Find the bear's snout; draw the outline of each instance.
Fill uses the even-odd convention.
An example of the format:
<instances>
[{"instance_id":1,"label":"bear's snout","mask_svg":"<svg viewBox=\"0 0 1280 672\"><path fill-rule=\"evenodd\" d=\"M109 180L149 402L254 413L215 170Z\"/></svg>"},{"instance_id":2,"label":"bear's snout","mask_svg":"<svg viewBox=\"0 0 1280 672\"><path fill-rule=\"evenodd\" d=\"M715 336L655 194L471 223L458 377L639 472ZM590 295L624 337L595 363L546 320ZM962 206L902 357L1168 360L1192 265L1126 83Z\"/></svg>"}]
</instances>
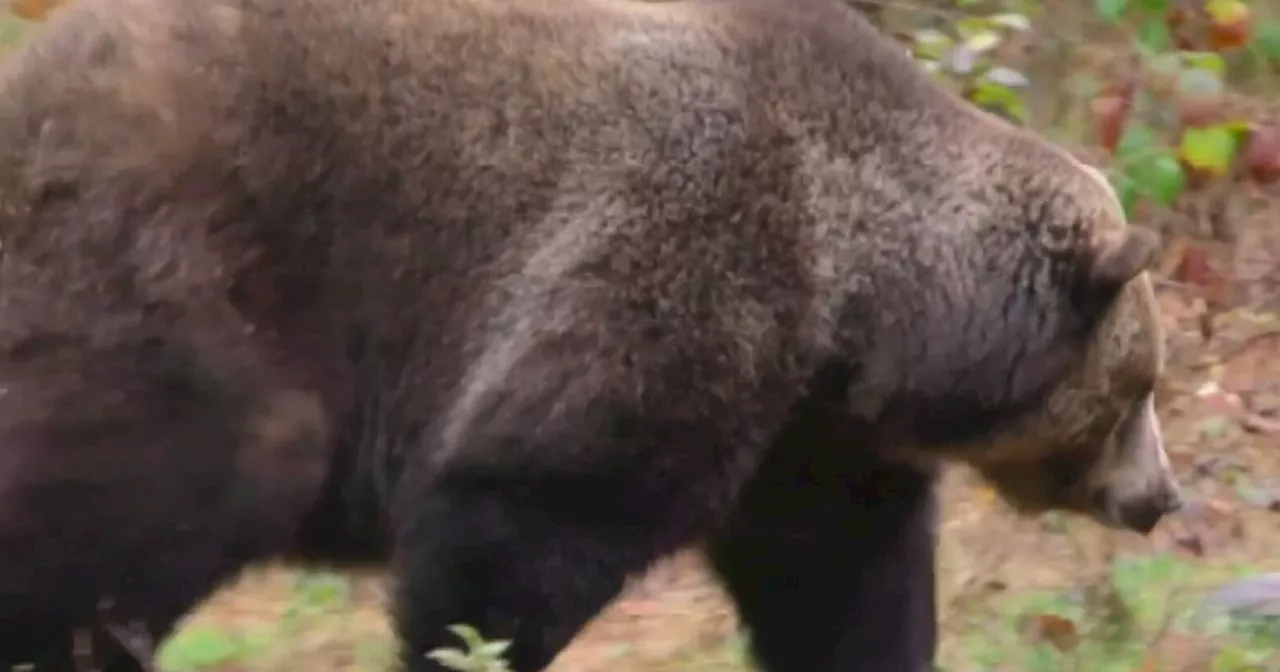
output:
<instances>
[{"instance_id":1,"label":"bear's snout","mask_svg":"<svg viewBox=\"0 0 1280 672\"><path fill-rule=\"evenodd\" d=\"M1148 535L1163 517L1180 509L1183 504L1181 492L1169 460L1152 397L1148 396L1141 401L1121 424L1106 451L1095 481L1093 500L1094 516L1109 526Z\"/></svg>"},{"instance_id":2,"label":"bear's snout","mask_svg":"<svg viewBox=\"0 0 1280 672\"><path fill-rule=\"evenodd\" d=\"M1103 493L1100 498L1098 515L1104 523L1112 527L1128 530L1144 535L1149 534L1164 517L1181 509L1184 503L1180 490L1175 483L1170 482L1148 494L1126 497L1116 497Z\"/></svg>"}]
</instances>

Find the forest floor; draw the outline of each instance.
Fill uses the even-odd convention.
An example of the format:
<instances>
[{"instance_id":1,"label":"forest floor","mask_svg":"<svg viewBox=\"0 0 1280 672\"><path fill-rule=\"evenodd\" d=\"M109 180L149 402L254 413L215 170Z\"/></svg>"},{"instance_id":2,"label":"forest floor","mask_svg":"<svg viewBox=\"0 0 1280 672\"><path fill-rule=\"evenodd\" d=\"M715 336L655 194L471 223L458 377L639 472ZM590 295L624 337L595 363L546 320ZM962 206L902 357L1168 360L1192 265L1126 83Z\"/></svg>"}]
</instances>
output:
<instances>
[{"instance_id":1,"label":"forest floor","mask_svg":"<svg viewBox=\"0 0 1280 672\"><path fill-rule=\"evenodd\" d=\"M951 672L1086 670L1090 672L1280 670L1280 543L1280 285L1280 193L1255 194L1239 245L1207 248L1213 265L1243 279L1226 286L1237 307L1213 317L1205 339L1204 303L1194 288L1161 276L1159 294L1169 334L1170 366L1160 397L1169 451L1193 504L1147 538L1104 531L1086 521L1055 515L1032 520L1015 518L967 473L957 469L946 478L939 585L944 640L940 664ZM171 672L265 672L385 669L394 651L384 616L382 579L269 568L249 573L238 585L212 598L163 649L162 663ZM582 633L551 669L560 672L711 672L749 669L731 606L692 554L679 555L652 570ZM1237 607L1253 599L1252 618L1227 618L1205 609L1210 591L1231 586Z\"/></svg>"}]
</instances>

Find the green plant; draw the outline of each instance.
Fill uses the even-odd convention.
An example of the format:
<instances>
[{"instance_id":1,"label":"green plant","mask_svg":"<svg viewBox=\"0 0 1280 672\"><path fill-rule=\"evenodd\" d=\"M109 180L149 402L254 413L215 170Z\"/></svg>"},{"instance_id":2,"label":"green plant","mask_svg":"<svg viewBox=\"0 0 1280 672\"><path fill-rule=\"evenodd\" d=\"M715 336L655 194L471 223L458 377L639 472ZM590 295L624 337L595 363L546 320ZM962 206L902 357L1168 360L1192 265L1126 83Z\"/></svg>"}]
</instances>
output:
<instances>
[{"instance_id":1,"label":"green plant","mask_svg":"<svg viewBox=\"0 0 1280 672\"><path fill-rule=\"evenodd\" d=\"M449 630L464 642L466 651L454 648L440 648L427 653L429 657L447 668L461 672L511 672L503 656L511 644L508 640L486 641L476 629L468 625L459 624L450 626Z\"/></svg>"},{"instance_id":2,"label":"green plant","mask_svg":"<svg viewBox=\"0 0 1280 672\"><path fill-rule=\"evenodd\" d=\"M1280 20L1258 18L1246 0L1208 0L1187 3L1173 0L1094 0L1093 10L1100 25L1112 32L1121 49L1112 62L1125 64L1110 71L1086 73L1074 95L1091 113L1093 140L1112 158L1107 173L1130 216L1143 208L1173 208L1185 193L1201 190L1218 180L1244 178L1266 183L1280 178L1280 130L1240 117L1230 108L1227 83L1242 54L1275 67L1280 66ZM975 104L1017 123L1028 123L1028 75L1002 61L1001 49L1043 17L1043 3L1030 0L959 0L955 12L916 10L906 36L911 52L924 69Z\"/></svg>"},{"instance_id":3,"label":"green plant","mask_svg":"<svg viewBox=\"0 0 1280 672\"><path fill-rule=\"evenodd\" d=\"M1011 35L1029 30L1032 25L1028 15L1035 4L1029 0L1004 0L984 10L976 6L983 4L974 0L960 0L956 5L974 10L958 19L926 21L911 34L911 52L922 66L971 101L983 108L1019 122L1026 121L1027 111L1023 91L1028 82L1023 73L999 63L994 54Z\"/></svg>"},{"instance_id":4,"label":"green plant","mask_svg":"<svg viewBox=\"0 0 1280 672\"><path fill-rule=\"evenodd\" d=\"M175 672L195 672L243 661L266 649L272 640L269 632L242 634L211 626L191 626L182 629L164 643L159 652L159 661L163 669Z\"/></svg>"}]
</instances>

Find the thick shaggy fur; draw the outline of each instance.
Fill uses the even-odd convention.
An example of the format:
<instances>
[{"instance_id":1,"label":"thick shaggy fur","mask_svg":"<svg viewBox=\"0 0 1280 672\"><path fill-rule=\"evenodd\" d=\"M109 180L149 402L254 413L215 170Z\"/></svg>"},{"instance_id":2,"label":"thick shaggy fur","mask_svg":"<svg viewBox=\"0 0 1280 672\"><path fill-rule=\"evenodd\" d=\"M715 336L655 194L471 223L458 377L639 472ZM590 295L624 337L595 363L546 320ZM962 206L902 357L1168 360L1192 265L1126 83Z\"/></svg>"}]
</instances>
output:
<instances>
[{"instance_id":1,"label":"thick shaggy fur","mask_svg":"<svg viewBox=\"0 0 1280 672\"><path fill-rule=\"evenodd\" d=\"M630 577L677 548L704 542L750 627L762 667L776 671L928 670L933 653L933 473L942 457L973 463L1022 508L1087 510L1083 489L1052 477L1096 470L1109 432L1159 373L1159 335L1142 266L1151 243L1126 229L1109 189L1063 153L951 99L839 0L76 0L3 67L0 117L0 665L36 661L40 670L72 670L75 630L94 632L93 656L107 672L137 669L106 630L136 625L160 640L180 616L246 564L281 555L310 562L389 562L397 578L395 615L407 670L440 670L423 652L453 642L445 626L467 621L492 638L511 638L514 670L541 670Z\"/></svg>"}]
</instances>

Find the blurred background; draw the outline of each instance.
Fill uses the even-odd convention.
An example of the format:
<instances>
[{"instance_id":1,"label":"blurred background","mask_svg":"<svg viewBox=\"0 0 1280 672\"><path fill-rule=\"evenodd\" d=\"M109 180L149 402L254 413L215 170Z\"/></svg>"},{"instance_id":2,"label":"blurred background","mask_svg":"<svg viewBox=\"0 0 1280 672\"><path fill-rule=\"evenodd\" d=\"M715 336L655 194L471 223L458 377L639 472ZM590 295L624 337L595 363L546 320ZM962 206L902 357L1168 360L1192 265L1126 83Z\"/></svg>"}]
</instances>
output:
<instances>
[{"instance_id":1,"label":"blurred background","mask_svg":"<svg viewBox=\"0 0 1280 672\"><path fill-rule=\"evenodd\" d=\"M1147 539L1103 531L1086 522L1052 515L1036 520L1016 520L989 493L958 469L947 477L939 588L944 638L940 666L949 672L1103 672L1280 671L1280 0L851 0L946 86L992 112L1035 129L1107 172L1133 221L1158 229L1166 242L1157 282L1169 334L1170 368L1159 395L1171 456L1193 504ZM383 671L394 657L382 608L382 578L262 567L208 602L162 650L161 664L171 672ZM553 668L565 672L732 672L749 670L731 609L693 556L679 556L642 578L582 635ZM65 0L15 0L0 12L0 43L12 49ZM481 662L471 670L498 672L502 666Z\"/></svg>"}]
</instances>

